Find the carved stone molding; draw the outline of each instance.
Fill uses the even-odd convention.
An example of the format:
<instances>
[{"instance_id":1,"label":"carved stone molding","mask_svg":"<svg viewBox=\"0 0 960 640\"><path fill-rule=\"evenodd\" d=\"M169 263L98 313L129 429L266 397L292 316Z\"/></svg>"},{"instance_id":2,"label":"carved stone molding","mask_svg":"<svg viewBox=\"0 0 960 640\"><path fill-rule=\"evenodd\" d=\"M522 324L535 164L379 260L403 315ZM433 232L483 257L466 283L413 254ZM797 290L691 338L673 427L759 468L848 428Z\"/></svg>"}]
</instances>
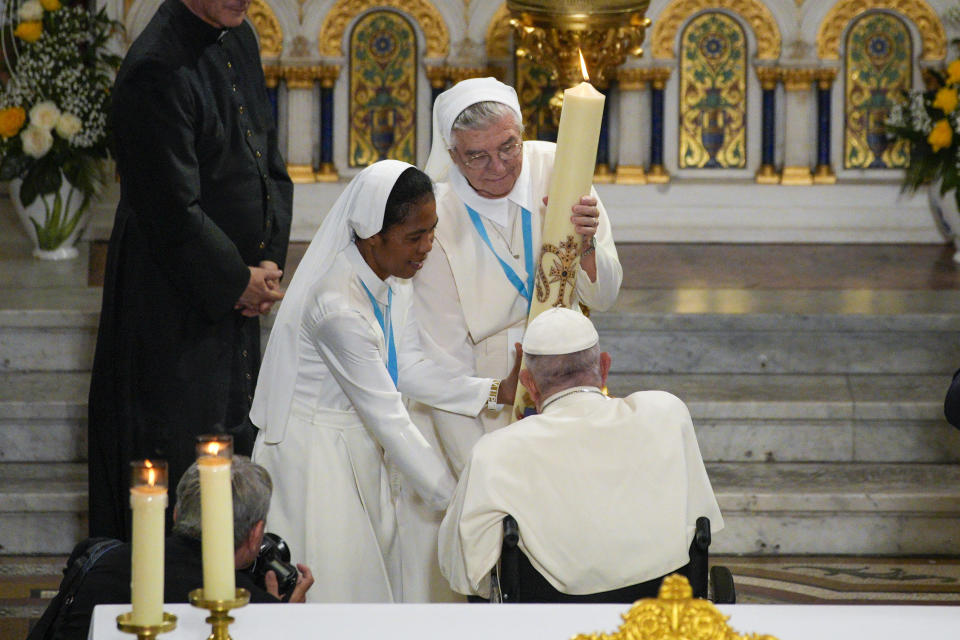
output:
<instances>
[{"instance_id":1,"label":"carved stone molding","mask_svg":"<svg viewBox=\"0 0 960 640\"><path fill-rule=\"evenodd\" d=\"M323 65L319 67L317 78L320 82L320 86L327 89L333 87L340 73L340 65Z\"/></svg>"},{"instance_id":2,"label":"carved stone molding","mask_svg":"<svg viewBox=\"0 0 960 640\"><path fill-rule=\"evenodd\" d=\"M392 8L410 15L419 25L424 35L427 58L443 59L448 55L450 44L449 33L442 16L428 0L338 0L328 11L318 35L319 53L324 56L337 57L342 56L342 45L345 31L350 22L358 15L370 9Z\"/></svg>"},{"instance_id":3,"label":"carved stone molding","mask_svg":"<svg viewBox=\"0 0 960 640\"><path fill-rule=\"evenodd\" d=\"M248 10L247 16L254 26L259 36L261 57L279 57L283 49L283 33L279 21L271 8L265 0L252 0Z\"/></svg>"},{"instance_id":4,"label":"carved stone molding","mask_svg":"<svg viewBox=\"0 0 960 640\"><path fill-rule=\"evenodd\" d=\"M781 35L776 20L768 8L757 0L674 0L663 10L654 23L652 37L652 54L655 59L675 59L675 44L676 36L683 22L699 11L710 9L725 9L736 13L749 24L756 38L757 44L756 58L762 60L775 60L779 58L781 49Z\"/></svg>"},{"instance_id":5,"label":"carved stone molding","mask_svg":"<svg viewBox=\"0 0 960 640\"><path fill-rule=\"evenodd\" d=\"M868 10L885 9L895 11L909 18L918 28L922 41L921 60L943 60L947 54L947 40L942 22L935 12L925 0L839 0L825 16L819 27L817 35L817 54L820 59L838 60L840 56L840 47L843 34L850 21Z\"/></svg>"},{"instance_id":6,"label":"carved stone molding","mask_svg":"<svg viewBox=\"0 0 960 640\"><path fill-rule=\"evenodd\" d=\"M818 69L812 68L781 68L779 69L781 78L787 91L801 91L810 89L813 83L817 78Z\"/></svg>"}]
</instances>

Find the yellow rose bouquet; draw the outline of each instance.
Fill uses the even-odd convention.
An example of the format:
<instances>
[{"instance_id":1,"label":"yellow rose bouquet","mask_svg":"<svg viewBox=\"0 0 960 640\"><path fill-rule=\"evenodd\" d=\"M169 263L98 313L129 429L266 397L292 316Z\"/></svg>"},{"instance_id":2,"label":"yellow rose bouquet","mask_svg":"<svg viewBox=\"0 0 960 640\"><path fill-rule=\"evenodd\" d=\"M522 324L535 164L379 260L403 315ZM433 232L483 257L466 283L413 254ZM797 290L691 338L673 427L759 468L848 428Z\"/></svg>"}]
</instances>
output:
<instances>
[{"instance_id":1,"label":"yellow rose bouquet","mask_svg":"<svg viewBox=\"0 0 960 640\"><path fill-rule=\"evenodd\" d=\"M940 180L941 195L951 189L960 186L960 113L958 109L960 82L960 59L949 63L944 73L931 72L935 86L926 91L912 91L904 93L903 100L892 107L886 125L888 136L897 140L906 140L910 142L910 164L905 173L904 189L912 191L924 184Z\"/></svg>"},{"instance_id":2,"label":"yellow rose bouquet","mask_svg":"<svg viewBox=\"0 0 960 640\"><path fill-rule=\"evenodd\" d=\"M104 183L104 161L108 156L108 116L111 86L121 58L114 52L112 38L119 33L120 24L108 18L104 10L92 14L83 5L61 6L61 0L7 0L0 10L0 35L3 86L0 92L0 181L20 179L19 198L25 208L45 194L55 194L58 201L63 180L68 181L83 200L82 209L99 193ZM55 248L73 231L83 211L68 218L48 209L47 221L35 224L40 249Z\"/></svg>"}]
</instances>

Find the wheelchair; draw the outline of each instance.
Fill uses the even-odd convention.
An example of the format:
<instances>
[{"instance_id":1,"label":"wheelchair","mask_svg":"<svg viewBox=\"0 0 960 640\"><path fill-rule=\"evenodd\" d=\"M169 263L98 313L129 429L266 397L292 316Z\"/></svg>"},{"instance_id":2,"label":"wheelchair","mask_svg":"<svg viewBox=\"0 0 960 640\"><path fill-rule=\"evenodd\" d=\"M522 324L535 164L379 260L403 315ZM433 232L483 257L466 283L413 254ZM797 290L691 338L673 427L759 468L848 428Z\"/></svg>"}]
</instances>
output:
<instances>
[{"instance_id":1,"label":"wheelchair","mask_svg":"<svg viewBox=\"0 0 960 640\"><path fill-rule=\"evenodd\" d=\"M562 593L552 586L532 565L519 546L519 528L515 519L508 514L503 520L503 538L500 560L491 573L491 597L489 602L508 603L619 603L630 604L641 598L656 598L664 576L618 589L598 593L574 595ZM735 588L731 572L724 566L708 567L709 551L711 541L710 522L707 517L699 517L696 522L695 534L689 550L690 562L674 572L685 576L691 584L694 598L707 598L718 604L733 604L736 600ZM470 601L488 601L473 596Z\"/></svg>"}]
</instances>

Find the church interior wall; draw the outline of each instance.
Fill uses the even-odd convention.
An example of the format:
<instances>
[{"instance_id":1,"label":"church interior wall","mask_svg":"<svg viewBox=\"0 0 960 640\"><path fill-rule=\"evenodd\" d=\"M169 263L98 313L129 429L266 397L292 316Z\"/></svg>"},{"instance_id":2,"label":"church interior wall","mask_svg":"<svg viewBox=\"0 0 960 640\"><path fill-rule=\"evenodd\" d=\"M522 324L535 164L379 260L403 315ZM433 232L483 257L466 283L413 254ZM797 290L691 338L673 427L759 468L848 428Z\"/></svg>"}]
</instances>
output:
<instances>
[{"instance_id":1,"label":"church interior wall","mask_svg":"<svg viewBox=\"0 0 960 640\"><path fill-rule=\"evenodd\" d=\"M844 111L843 42L851 22L843 26L839 60L820 57L823 23L852 0L653 0L646 14L654 22L647 30L643 56L627 59L622 69L638 69L641 75L663 67L671 70L664 84L663 161L667 182L638 184L612 182L597 184L621 241L806 242L942 242L924 194L900 194L901 169L844 169ZM309 240L327 208L359 168L349 166L350 35L356 22L368 12L385 9L405 16L416 32L416 162L422 166L428 154L431 136L430 108L435 92L461 78L494 73L511 83L516 81L511 45L493 27L504 15L503 3L471 0L259 0L276 22L253 22L261 37L282 38L279 53L264 56L264 67L274 76L281 143L289 163L297 168L293 240ZM745 168L696 169L679 167L679 40L690 21L708 11L718 11L738 22L746 38ZM619 165L650 168L651 102L652 82L644 79L640 89L616 83L605 89L609 100L610 164L614 177ZM832 68L838 71L831 88L830 165L837 184L788 185L784 168L814 170L817 146L817 103L815 82L807 90L788 89L783 79L793 74ZM865 0L856 6L895 13L909 29L914 49L913 87L922 87L921 68L943 65L955 52L932 59L923 56L922 42L932 36L919 30L915 16L933 14L947 41L960 35L956 23L941 18L953 4L945 0ZM773 156L779 184L759 184L755 178L761 163L763 85L756 69L776 66L783 77L774 87ZM99 0L128 26L128 38L138 33L161 0ZM667 58L655 40L658 21L680 16ZM332 130L323 130L321 103L324 90L333 91ZM335 21L346 22L339 43L323 42L325 27ZM323 136L332 136L332 173L324 173ZM91 234L110 227L109 219L93 224ZM103 216L112 215L112 203L103 204ZM757 29L763 31L762 52Z\"/></svg>"}]
</instances>

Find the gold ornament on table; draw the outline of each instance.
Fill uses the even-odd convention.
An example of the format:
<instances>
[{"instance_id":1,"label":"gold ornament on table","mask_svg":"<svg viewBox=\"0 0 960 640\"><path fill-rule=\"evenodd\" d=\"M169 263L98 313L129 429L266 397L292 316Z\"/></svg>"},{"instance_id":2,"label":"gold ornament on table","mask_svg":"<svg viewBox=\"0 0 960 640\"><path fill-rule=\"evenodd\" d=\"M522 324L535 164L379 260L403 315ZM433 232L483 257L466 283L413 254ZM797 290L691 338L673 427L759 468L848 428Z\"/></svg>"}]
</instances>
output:
<instances>
[{"instance_id":1,"label":"gold ornament on table","mask_svg":"<svg viewBox=\"0 0 960 640\"><path fill-rule=\"evenodd\" d=\"M650 0L507 0L507 5L512 15L511 24L514 28L517 55L528 56L539 64L551 67L557 72L560 87L571 87L581 80L577 51L581 50L587 65L594 72L594 84L605 88L614 77L614 70L626 60L627 55L638 56L642 54L642 45L650 20L644 16Z\"/></svg>"},{"instance_id":2,"label":"gold ornament on table","mask_svg":"<svg viewBox=\"0 0 960 640\"><path fill-rule=\"evenodd\" d=\"M724 615L710 601L692 598L692 590L686 578L677 573L665 578L656 599L643 599L636 602L627 613L622 616L624 622L616 633L611 634L601 633L579 634L572 640L776 640L775 636L758 634L739 634L726 623L729 617Z\"/></svg>"}]
</instances>

